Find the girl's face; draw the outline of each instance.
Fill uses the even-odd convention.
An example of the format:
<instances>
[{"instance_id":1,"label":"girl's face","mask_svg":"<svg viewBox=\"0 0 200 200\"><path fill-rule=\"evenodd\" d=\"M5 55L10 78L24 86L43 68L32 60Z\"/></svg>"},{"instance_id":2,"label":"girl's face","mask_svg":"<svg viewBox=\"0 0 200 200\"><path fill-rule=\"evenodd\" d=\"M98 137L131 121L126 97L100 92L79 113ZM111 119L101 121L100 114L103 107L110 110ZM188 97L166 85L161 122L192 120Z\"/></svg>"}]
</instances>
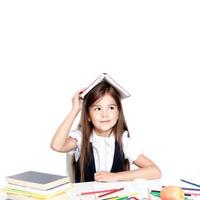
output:
<instances>
[{"instance_id":1,"label":"girl's face","mask_svg":"<svg viewBox=\"0 0 200 200\"><path fill-rule=\"evenodd\" d=\"M91 121L94 127L94 130L97 135L108 137L117 121L118 120L119 112L116 102L112 96L108 94L105 94L105 95L94 103L89 109L89 119L87 120Z\"/></svg>"}]
</instances>

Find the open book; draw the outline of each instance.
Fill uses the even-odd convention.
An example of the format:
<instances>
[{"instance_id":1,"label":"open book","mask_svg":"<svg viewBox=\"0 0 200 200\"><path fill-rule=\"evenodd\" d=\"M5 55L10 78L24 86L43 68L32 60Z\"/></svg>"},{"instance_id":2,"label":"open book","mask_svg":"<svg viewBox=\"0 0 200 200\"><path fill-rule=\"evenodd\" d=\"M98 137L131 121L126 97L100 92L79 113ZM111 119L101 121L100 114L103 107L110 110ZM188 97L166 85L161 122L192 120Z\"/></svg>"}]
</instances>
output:
<instances>
[{"instance_id":1,"label":"open book","mask_svg":"<svg viewBox=\"0 0 200 200\"><path fill-rule=\"evenodd\" d=\"M102 73L98 78L87 87L85 91L83 91L80 95L81 98L84 98L87 93L91 90L98 84L102 81L106 81L107 82L111 85L119 92L121 100L122 99L129 97L131 95L123 88L114 80L106 73Z\"/></svg>"}]
</instances>

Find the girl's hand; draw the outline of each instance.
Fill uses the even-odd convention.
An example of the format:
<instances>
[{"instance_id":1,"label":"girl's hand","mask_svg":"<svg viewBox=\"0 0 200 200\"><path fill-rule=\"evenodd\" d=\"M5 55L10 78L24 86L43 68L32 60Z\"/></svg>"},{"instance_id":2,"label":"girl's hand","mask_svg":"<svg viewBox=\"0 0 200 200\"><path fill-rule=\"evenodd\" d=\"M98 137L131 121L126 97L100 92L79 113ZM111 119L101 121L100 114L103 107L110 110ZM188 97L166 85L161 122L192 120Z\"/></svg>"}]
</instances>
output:
<instances>
[{"instance_id":1,"label":"girl's hand","mask_svg":"<svg viewBox=\"0 0 200 200\"><path fill-rule=\"evenodd\" d=\"M81 89L77 91L72 99L72 110L78 114L80 111L82 107L83 99L80 98L80 94L86 89Z\"/></svg>"},{"instance_id":2,"label":"girl's hand","mask_svg":"<svg viewBox=\"0 0 200 200\"><path fill-rule=\"evenodd\" d=\"M106 172L102 171L104 172L98 172L94 174L95 181L106 182L113 182L117 181L116 175L118 174L110 172Z\"/></svg>"}]
</instances>

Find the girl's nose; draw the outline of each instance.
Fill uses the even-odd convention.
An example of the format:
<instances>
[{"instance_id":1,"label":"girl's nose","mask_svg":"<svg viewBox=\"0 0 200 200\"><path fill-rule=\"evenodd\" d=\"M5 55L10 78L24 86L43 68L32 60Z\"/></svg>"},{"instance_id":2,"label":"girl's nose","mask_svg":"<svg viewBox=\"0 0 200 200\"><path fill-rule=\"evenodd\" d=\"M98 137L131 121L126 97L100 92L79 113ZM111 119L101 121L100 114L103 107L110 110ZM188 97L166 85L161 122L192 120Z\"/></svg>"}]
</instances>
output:
<instances>
[{"instance_id":1,"label":"girl's nose","mask_svg":"<svg viewBox=\"0 0 200 200\"><path fill-rule=\"evenodd\" d=\"M105 117L107 117L108 113L107 110L104 109L102 112L102 116Z\"/></svg>"}]
</instances>

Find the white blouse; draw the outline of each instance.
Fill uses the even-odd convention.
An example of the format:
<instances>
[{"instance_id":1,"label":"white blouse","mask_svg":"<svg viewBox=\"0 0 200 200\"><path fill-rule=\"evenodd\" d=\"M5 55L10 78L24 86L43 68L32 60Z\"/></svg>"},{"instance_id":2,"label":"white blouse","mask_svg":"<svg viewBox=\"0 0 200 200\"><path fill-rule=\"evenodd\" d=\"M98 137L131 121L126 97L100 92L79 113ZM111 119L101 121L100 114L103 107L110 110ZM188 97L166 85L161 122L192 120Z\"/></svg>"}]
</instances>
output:
<instances>
[{"instance_id":1,"label":"white blouse","mask_svg":"<svg viewBox=\"0 0 200 200\"><path fill-rule=\"evenodd\" d=\"M98 136L93 130L93 132L90 137L90 142L92 143L95 162L96 171L105 171L109 172L111 169L113 161L115 146L115 138L113 133L108 137ZM131 164L135 160L136 160L138 156L142 153L130 137L128 137L128 133L129 132L125 131L122 136L122 146L125 158L126 160L127 158ZM76 162L79 159L81 150L82 142L82 133L80 130L70 131L69 136L77 140L77 148L69 153L71 154L75 153L75 158Z\"/></svg>"}]
</instances>

